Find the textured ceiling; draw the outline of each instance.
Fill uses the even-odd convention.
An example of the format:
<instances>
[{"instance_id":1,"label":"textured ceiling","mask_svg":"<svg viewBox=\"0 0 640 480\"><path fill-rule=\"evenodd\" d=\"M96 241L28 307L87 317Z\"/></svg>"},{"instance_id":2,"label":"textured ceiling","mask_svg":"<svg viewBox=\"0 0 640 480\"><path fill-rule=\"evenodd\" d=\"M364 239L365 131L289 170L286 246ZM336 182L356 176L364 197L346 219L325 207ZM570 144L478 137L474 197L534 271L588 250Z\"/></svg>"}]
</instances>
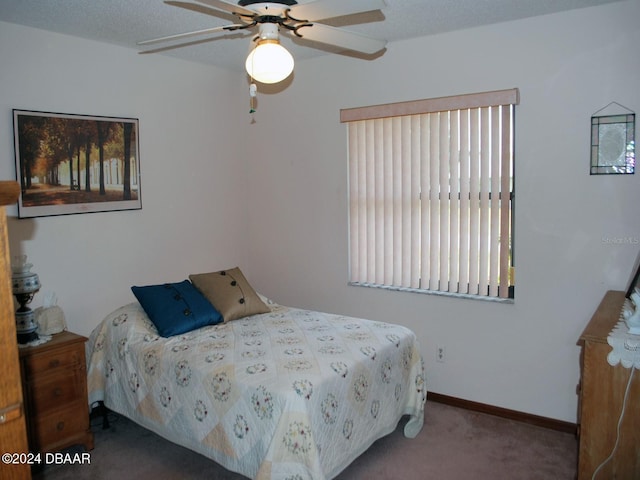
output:
<instances>
[{"instance_id":1,"label":"textured ceiling","mask_svg":"<svg viewBox=\"0 0 640 480\"><path fill-rule=\"evenodd\" d=\"M9 22L140 50L136 43L142 40L229 24L235 21L232 15L221 14L220 18L165 4L160 0L0 0L0 21ZM428 35L614 2L619 0L385 0L386 7L379 11L341 17L324 23L392 42L397 40ZM232 70L241 70L250 47L252 34L246 30L242 33L209 35L196 44L166 51L161 54L213 65ZM299 60L330 53L330 48L315 48L287 37L281 42ZM299 0L300 4L310 0Z\"/></svg>"}]
</instances>

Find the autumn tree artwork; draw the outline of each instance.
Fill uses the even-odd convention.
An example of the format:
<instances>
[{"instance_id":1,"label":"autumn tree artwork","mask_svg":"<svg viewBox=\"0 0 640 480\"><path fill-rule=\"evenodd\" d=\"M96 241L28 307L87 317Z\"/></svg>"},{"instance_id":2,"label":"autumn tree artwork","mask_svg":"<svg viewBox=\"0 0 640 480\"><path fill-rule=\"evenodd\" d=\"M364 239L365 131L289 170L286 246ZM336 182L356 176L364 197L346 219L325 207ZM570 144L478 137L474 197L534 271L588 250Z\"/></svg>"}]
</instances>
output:
<instances>
[{"instance_id":1,"label":"autumn tree artwork","mask_svg":"<svg viewBox=\"0 0 640 480\"><path fill-rule=\"evenodd\" d=\"M93 116L14 110L14 130L17 179L22 189L18 204L19 216L23 218L29 217L137 209L141 209L140 174L137 119Z\"/></svg>"}]
</instances>

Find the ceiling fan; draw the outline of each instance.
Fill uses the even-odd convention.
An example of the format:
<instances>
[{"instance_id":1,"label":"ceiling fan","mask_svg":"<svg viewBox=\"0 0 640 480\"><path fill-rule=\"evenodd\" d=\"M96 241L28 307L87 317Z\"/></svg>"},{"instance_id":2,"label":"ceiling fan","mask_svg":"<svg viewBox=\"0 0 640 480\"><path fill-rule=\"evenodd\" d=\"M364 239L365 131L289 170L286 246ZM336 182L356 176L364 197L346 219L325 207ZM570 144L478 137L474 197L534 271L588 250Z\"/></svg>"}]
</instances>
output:
<instances>
[{"instance_id":1,"label":"ceiling fan","mask_svg":"<svg viewBox=\"0 0 640 480\"><path fill-rule=\"evenodd\" d=\"M138 42L142 46L152 45L164 42L180 41L187 38L221 32L225 33L248 29L258 30L258 34L254 37L255 47L246 59L245 66L251 78L262 83L277 83L288 77L293 70L293 57L280 43L279 36L281 32L300 39L371 55L385 48L386 40L380 40L317 22L332 18L381 9L386 6L384 0L317 0L299 5L296 0L273 0L269 2L258 0L239 0L237 4L224 0L193 0L197 3L169 0L165 0L165 4L219 17L230 13L237 19L236 23L223 26L166 36ZM142 51L139 53L153 53L193 44L187 43Z\"/></svg>"}]
</instances>

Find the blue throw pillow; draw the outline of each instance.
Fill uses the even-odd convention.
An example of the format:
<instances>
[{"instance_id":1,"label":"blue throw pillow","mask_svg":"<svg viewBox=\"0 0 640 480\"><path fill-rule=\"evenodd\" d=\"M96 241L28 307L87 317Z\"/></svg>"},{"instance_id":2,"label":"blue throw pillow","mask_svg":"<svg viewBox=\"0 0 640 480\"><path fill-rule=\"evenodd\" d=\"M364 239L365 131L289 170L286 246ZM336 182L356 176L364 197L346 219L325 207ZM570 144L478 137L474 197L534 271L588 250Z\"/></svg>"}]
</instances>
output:
<instances>
[{"instance_id":1,"label":"blue throw pillow","mask_svg":"<svg viewBox=\"0 0 640 480\"><path fill-rule=\"evenodd\" d=\"M204 326L216 324L223 321L222 316L213 306L187 279L178 283L144 286L132 286L131 290L162 337L167 337L184 333Z\"/></svg>"}]
</instances>

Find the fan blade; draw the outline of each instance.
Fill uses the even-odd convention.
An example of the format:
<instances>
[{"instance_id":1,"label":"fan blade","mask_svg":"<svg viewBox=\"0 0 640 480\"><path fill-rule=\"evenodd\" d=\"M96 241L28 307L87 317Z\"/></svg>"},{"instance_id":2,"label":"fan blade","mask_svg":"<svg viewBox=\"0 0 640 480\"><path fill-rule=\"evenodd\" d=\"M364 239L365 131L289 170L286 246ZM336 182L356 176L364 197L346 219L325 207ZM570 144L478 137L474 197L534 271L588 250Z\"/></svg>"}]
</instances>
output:
<instances>
[{"instance_id":1,"label":"fan blade","mask_svg":"<svg viewBox=\"0 0 640 480\"><path fill-rule=\"evenodd\" d=\"M322 24L315 23L313 24L304 24L297 28L294 34L299 36L304 39L335 46L367 54L373 54L385 48L387 41L376 39L355 33L346 31L342 29Z\"/></svg>"},{"instance_id":2,"label":"fan blade","mask_svg":"<svg viewBox=\"0 0 640 480\"><path fill-rule=\"evenodd\" d=\"M199 45L221 39L218 37L210 37L202 39L194 40L189 42L176 44L167 45L147 50L139 51L138 54L150 54L159 53L172 50L189 46Z\"/></svg>"},{"instance_id":3,"label":"fan blade","mask_svg":"<svg viewBox=\"0 0 640 480\"><path fill-rule=\"evenodd\" d=\"M194 0L200 3L207 5L220 10L226 11L238 16L247 16L251 17L255 16L255 12L253 11L233 3L223 0Z\"/></svg>"},{"instance_id":4,"label":"fan blade","mask_svg":"<svg viewBox=\"0 0 640 480\"><path fill-rule=\"evenodd\" d=\"M201 5L179 1L165 0L164 3L168 5L177 7L213 16L220 18L224 18L228 20L233 21L238 19L234 16L222 11Z\"/></svg>"},{"instance_id":5,"label":"fan blade","mask_svg":"<svg viewBox=\"0 0 640 480\"><path fill-rule=\"evenodd\" d=\"M314 21L369 11L383 9L386 5L384 0L317 0L312 2L303 4L299 4L292 6L289 12L289 16L295 20L304 21Z\"/></svg>"},{"instance_id":6,"label":"fan blade","mask_svg":"<svg viewBox=\"0 0 640 480\"><path fill-rule=\"evenodd\" d=\"M138 45L150 45L158 43L186 38L194 36L202 35L224 31L232 31L249 27L251 25L239 24L233 24L231 25L221 26L189 32L171 35L137 42Z\"/></svg>"}]
</instances>

